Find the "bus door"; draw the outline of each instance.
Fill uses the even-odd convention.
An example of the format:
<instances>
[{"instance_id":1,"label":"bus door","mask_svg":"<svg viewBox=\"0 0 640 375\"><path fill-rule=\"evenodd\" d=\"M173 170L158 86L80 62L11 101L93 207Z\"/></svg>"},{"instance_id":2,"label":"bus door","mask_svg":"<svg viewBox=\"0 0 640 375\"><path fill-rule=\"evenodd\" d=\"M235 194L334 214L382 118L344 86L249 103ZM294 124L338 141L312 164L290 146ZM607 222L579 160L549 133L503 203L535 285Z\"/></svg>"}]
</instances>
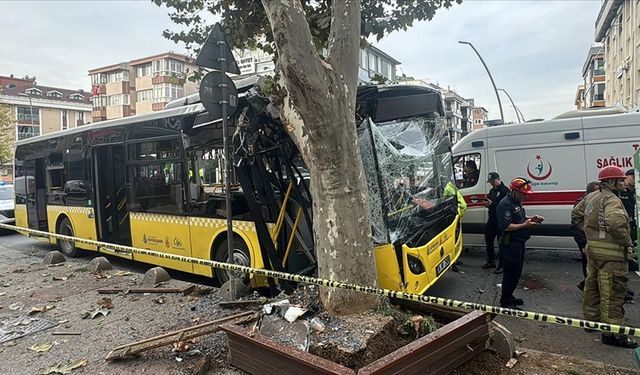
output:
<instances>
[{"instance_id":1,"label":"bus door","mask_svg":"<svg viewBox=\"0 0 640 375\"><path fill-rule=\"evenodd\" d=\"M127 197L125 155L125 145L105 145L94 148L94 166L96 186L96 208L99 237L102 241L124 244L130 244L131 240L129 220L129 214L127 208Z\"/></svg>"},{"instance_id":2,"label":"bus door","mask_svg":"<svg viewBox=\"0 0 640 375\"><path fill-rule=\"evenodd\" d=\"M46 204L46 174L44 158L38 158L24 161L25 171L25 184L27 213L29 228L39 230L48 231Z\"/></svg>"}]
</instances>

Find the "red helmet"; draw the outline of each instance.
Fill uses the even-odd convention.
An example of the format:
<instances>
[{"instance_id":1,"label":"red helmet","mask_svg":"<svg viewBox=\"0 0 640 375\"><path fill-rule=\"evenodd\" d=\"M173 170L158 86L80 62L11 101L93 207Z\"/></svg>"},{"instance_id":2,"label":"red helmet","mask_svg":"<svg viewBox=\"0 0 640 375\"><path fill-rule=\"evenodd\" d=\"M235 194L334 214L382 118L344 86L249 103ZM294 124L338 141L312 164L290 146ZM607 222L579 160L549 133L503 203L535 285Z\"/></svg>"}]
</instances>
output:
<instances>
[{"instance_id":1,"label":"red helmet","mask_svg":"<svg viewBox=\"0 0 640 375\"><path fill-rule=\"evenodd\" d=\"M511 190L516 190L526 194L533 193L532 187L531 185L531 181L521 177L516 177L511 181L510 186L509 186Z\"/></svg>"},{"instance_id":2,"label":"red helmet","mask_svg":"<svg viewBox=\"0 0 640 375\"><path fill-rule=\"evenodd\" d=\"M624 171L620 167L612 165L605 167L601 169L599 173L598 178L600 181L603 181L611 179L624 179L626 176Z\"/></svg>"}]
</instances>

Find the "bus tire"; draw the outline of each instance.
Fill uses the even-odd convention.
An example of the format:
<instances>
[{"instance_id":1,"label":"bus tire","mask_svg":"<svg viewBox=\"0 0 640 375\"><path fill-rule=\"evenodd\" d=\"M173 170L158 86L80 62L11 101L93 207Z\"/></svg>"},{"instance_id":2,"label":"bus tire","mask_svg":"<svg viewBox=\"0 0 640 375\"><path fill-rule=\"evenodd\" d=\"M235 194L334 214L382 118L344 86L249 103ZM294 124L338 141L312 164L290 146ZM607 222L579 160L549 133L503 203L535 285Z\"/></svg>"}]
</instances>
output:
<instances>
[{"instance_id":1,"label":"bus tire","mask_svg":"<svg viewBox=\"0 0 640 375\"><path fill-rule=\"evenodd\" d=\"M232 245L233 251L233 263L236 264L249 267L251 266L251 258L249 250L245 242L241 239L234 236ZM227 239L223 239L214 250L214 261L227 263ZM215 277L221 285L229 280L229 271L216 268L214 270ZM244 277L244 274L231 272L231 274L237 277Z\"/></svg>"},{"instance_id":2,"label":"bus tire","mask_svg":"<svg viewBox=\"0 0 640 375\"><path fill-rule=\"evenodd\" d=\"M79 251L74 243L76 242L59 239L57 242L60 249L63 254L68 257L76 257L79 255ZM69 219L65 217L61 221L58 227L57 233L63 235L70 236L74 236L74 233L72 225Z\"/></svg>"}]
</instances>

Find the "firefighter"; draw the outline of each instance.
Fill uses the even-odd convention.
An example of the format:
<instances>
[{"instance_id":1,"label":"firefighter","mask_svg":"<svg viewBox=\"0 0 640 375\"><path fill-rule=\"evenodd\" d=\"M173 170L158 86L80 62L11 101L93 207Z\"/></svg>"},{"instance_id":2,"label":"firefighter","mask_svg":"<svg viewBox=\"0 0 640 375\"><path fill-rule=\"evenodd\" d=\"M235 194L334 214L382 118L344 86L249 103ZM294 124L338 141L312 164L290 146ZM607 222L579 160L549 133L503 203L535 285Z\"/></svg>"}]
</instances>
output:
<instances>
[{"instance_id":1,"label":"firefighter","mask_svg":"<svg viewBox=\"0 0 640 375\"><path fill-rule=\"evenodd\" d=\"M585 250L587 243L586 235L583 230L582 226L577 223L572 222L570 228L572 234L581 254L581 259L583 275L583 279L577 286L581 291L584 290L584 286L587 275L587 259L586 255ZM599 181L592 181L587 184L586 188L586 192L575 202L574 207L578 205L587 195L595 191L599 190Z\"/></svg>"},{"instance_id":2,"label":"firefighter","mask_svg":"<svg viewBox=\"0 0 640 375\"><path fill-rule=\"evenodd\" d=\"M623 324L624 309L623 308L624 298L627 290L628 252L632 245L630 234L629 217L618 195L624 188L625 172L617 166L607 166L599 171L600 190L589 195L572 210L572 221L582 225L587 238L587 246L586 250L588 266L583 298L583 312L585 319L619 325ZM601 340L603 344L629 348L634 348L638 346L636 342L625 335L607 333L603 333Z\"/></svg>"},{"instance_id":3,"label":"firefighter","mask_svg":"<svg viewBox=\"0 0 640 375\"><path fill-rule=\"evenodd\" d=\"M509 194L509 188L502 182L498 173L494 172L489 172L487 181L492 187L488 195L488 199L485 201L485 205L488 209L488 219L485 228L485 240L487 259L487 263L482 266L483 269L495 268L495 273L498 274L502 273L502 262L499 254L497 268L496 268L494 244L494 241L499 232L497 216L496 212L499 202Z\"/></svg>"},{"instance_id":4,"label":"firefighter","mask_svg":"<svg viewBox=\"0 0 640 375\"><path fill-rule=\"evenodd\" d=\"M519 281L523 267L526 241L530 238L530 229L545 220L542 216L528 217L522 204L529 194L533 193L531 186L531 182L524 178L518 177L511 181L510 185L511 193L499 202L497 209L497 218L500 231L499 244L503 266L502 292L500 302L501 307L517 308L524 303L522 299L516 298L513 294Z\"/></svg>"}]
</instances>

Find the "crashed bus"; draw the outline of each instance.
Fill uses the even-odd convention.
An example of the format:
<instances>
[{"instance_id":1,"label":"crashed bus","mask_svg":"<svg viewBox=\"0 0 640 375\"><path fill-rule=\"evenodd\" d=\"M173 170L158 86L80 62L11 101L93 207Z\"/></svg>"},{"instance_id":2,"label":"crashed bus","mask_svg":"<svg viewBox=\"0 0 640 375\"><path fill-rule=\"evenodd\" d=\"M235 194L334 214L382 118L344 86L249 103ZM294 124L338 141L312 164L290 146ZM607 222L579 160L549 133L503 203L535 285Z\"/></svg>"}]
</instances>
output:
<instances>
[{"instance_id":1,"label":"crashed bus","mask_svg":"<svg viewBox=\"0 0 640 375\"><path fill-rule=\"evenodd\" d=\"M224 190L225 172L221 118L210 114L201 103L198 94L175 100L158 112L107 121L22 140L17 143L15 155L15 214L16 226L173 254L223 262L227 260L226 212L232 215L232 261L242 265L308 275L316 274L312 207L307 174L299 152L270 107L270 99L260 94L261 77L235 81L238 91L238 106L229 118L234 163L231 191ZM379 285L384 288L423 294L457 259L461 251L460 218L452 183L454 179L450 145L443 122L442 98L438 92L421 86L360 86L357 102L358 141L368 182L373 240ZM28 236L57 244L66 256L76 256L80 250L95 251L226 281L230 277L226 271L196 264L71 241L44 238L24 232ZM251 285L258 288L274 282L259 276L249 276ZM227 194L231 195L231 208L226 207Z\"/></svg>"}]
</instances>

